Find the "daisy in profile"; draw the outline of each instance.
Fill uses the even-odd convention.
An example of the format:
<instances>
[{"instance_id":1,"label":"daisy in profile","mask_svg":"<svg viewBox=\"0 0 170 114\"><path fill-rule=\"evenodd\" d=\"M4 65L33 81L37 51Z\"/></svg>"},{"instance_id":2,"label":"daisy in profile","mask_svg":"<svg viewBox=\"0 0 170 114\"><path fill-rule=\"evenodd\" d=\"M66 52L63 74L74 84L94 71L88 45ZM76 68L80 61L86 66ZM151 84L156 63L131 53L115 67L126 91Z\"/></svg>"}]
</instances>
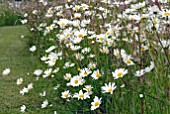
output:
<instances>
[{"instance_id":1,"label":"daisy in profile","mask_svg":"<svg viewBox=\"0 0 170 114\"><path fill-rule=\"evenodd\" d=\"M110 83L108 84L105 83L105 84L106 85L101 87L102 91L102 93L108 93L113 94L113 92L116 88L116 87L115 83L108 82Z\"/></svg>"},{"instance_id":2,"label":"daisy in profile","mask_svg":"<svg viewBox=\"0 0 170 114\"><path fill-rule=\"evenodd\" d=\"M62 94L61 97L65 99L72 97L71 96L70 92L68 91L70 90L67 90L61 93Z\"/></svg>"},{"instance_id":3,"label":"daisy in profile","mask_svg":"<svg viewBox=\"0 0 170 114\"><path fill-rule=\"evenodd\" d=\"M128 73L128 71L127 70L123 68L118 68L120 69L116 69L115 72L112 72L112 76L115 78L113 79L117 79L122 77Z\"/></svg>"},{"instance_id":4,"label":"daisy in profile","mask_svg":"<svg viewBox=\"0 0 170 114\"><path fill-rule=\"evenodd\" d=\"M95 70L92 75L92 78L96 80L101 77L101 72L100 74L99 70Z\"/></svg>"},{"instance_id":5,"label":"daisy in profile","mask_svg":"<svg viewBox=\"0 0 170 114\"><path fill-rule=\"evenodd\" d=\"M99 108L100 104L101 104L101 100L102 98L99 99L96 95L95 98L94 98L92 103L91 104L91 110L95 110L95 109Z\"/></svg>"},{"instance_id":6,"label":"daisy in profile","mask_svg":"<svg viewBox=\"0 0 170 114\"><path fill-rule=\"evenodd\" d=\"M79 93L75 93L73 97L76 98L78 98L79 101L79 99L83 100L91 97L89 95L86 91L84 94L82 90L80 90Z\"/></svg>"}]
</instances>

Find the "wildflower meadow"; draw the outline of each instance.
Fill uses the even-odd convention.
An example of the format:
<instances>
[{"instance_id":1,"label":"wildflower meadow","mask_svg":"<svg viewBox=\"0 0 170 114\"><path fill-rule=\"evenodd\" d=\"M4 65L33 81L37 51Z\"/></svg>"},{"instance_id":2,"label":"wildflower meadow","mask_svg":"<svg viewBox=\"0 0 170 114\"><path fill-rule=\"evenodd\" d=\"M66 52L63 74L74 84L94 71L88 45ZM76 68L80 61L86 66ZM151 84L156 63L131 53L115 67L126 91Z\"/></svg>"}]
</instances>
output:
<instances>
[{"instance_id":1,"label":"wildflower meadow","mask_svg":"<svg viewBox=\"0 0 170 114\"><path fill-rule=\"evenodd\" d=\"M16 93L14 96L18 96L15 102L19 103L15 107L9 106L11 113L7 107L2 109L0 104L0 112L7 114L18 114L22 113L31 114L170 114L170 1L166 0L65 0L36 0L34 1L25 1L17 4L18 8L14 7L15 3L7 2L10 11L14 12L15 20L20 26L13 26L18 27L25 32L20 32L18 37L26 47L17 52L21 58L16 61L22 64L17 78L11 78L10 81L15 81ZM1 65L2 76L1 82L7 78L16 76L11 73L18 71L10 67L12 63L9 65ZM5 20L5 16L1 17L1 10L0 12L0 26L1 24L1 19ZM1 45L1 39L4 39L8 36L4 35L0 40ZM10 15L6 20L8 23L8 18L13 19ZM4 22L3 26L8 26ZM0 31L5 27L0 27ZM0 59L0 61L5 61L5 59ZM25 72L20 76L20 72ZM0 94L0 96L5 96L5 94ZM29 59L24 61L25 57ZM16 44L14 39L13 43ZM16 50L23 46L18 47Z\"/></svg>"}]
</instances>

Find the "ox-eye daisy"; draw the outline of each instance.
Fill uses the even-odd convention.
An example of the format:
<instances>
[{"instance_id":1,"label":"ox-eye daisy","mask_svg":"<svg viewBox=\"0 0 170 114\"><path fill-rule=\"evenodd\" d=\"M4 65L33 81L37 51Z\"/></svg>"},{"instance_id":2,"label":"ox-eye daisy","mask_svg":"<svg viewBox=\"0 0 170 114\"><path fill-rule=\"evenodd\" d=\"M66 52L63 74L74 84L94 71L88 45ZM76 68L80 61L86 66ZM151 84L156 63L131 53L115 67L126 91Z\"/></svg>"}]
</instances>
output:
<instances>
[{"instance_id":1,"label":"ox-eye daisy","mask_svg":"<svg viewBox=\"0 0 170 114\"><path fill-rule=\"evenodd\" d=\"M89 95L86 91L84 94L82 90L80 90L79 93L75 93L73 97L76 98L78 98L79 101L79 99L83 100L91 97Z\"/></svg>"},{"instance_id":2,"label":"ox-eye daisy","mask_svg":"<svg viewBox=\"0 0 170 114\"><path fill-rule=\"evenodd\" d=\"M123 68L118 68L120 69L116 69L114 73L113 71L112 74L115 80L116 79L121 78L122 77L128 73L128 71L127 70Z\"/></svg>"},{"instance_id":3,"label":"ox-eye daisy","mask_svg":"<svg viewBox=\"0 0 170 114\"><path fill-rule=\"evenodd\" d=\"M87 68L84 68L80 70L80 76L84 77L88 76L91 72L91 70Z\"/></svg>"},{"instance_id":4,"label":"ox-eye daisy","mask_svg":"<svg viewBox=\"0 0 170 114\"><path fill-rule=\"evenodd\" d=\"M101 102L101 100L102 98L99 99L96 95L95 98L94 98L92 103L91 104L91 110L95 110L96 109L100 106Z\"/></svg>"},{"instance_id":5,"label":"ox-eye daisy","mask_svg":"<svg viewBox=\"0 0 170 114\"><path fill-rule=\"evenodd\" d=\"M105 83L105 84L106 85L101 87L103 93L108 93L113 94L113 92L116 88L116 87L115 83L108 82L110 83L108 84Z\"/></svg>"},{"instance_id":6,"label":"ox-eye daisy","mask_svg":"<svg viewBox=\"0 0 170 114\"><path fill-rule=\"evenodd\" d=\"M101 77L101 72L100 74L99 70L97 70L93 72L92 77L92 78L96 80Z\"/></svg>"},{"instance_id":7,"label":"ox-eye daisy","mask_svg":"<svg viewBox=\"0 0 170 114\"><path fill-rule=\"evenodd\" d=\"M71 98L71 95L68 89L67 91L65 91L61 93L63 95L61 97L65 99L69 98L70 96Z\"/></svg>"},{"instance_id":8,"label":"ox-eye daisy","mask_svg":"<svg viewBox=\"0 0 170 114\"><path fill-rule=\"evenodd\" d=\"M83 85L81 84L85 81L81 78L83 77L77 76L75 76L71 78L70 81L70 85L74 87L81 85Z\"/></svg>"}]
</instances>

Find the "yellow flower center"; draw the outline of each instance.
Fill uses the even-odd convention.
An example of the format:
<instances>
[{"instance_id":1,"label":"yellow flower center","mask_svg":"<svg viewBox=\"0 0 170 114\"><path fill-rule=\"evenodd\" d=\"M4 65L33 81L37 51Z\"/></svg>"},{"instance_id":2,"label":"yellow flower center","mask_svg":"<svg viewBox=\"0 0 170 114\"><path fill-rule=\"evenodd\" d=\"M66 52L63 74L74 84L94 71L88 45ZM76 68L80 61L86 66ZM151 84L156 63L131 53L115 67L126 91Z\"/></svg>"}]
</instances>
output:
<instances>
[{"instance_id":1,"label":"yellow flower center","mask_svg":"<svg viewBox=\"0 0 170 114\"><path fill-rule=\"evenodd\" d=\"M84 94L80 94L79 96L80 98L84 98Z\"/></svg>"},{"instance_id":2,"label":"yellow flower center","mask_svg":"<svg viewBox=\"0 0 170 114\"><path fill-rule=\"evenodd\" d=\"M127 60L126 63L129 64L132 62L129 60Z\"/></svg>"},{"instance_id":3,"label":"yellow flower center","mask_svg":"<svg viewBox=\"0 0 170 114\"><path fill-rule=\"evenodd\" d=\"M120 56L120 53L118 52L114 55L119 56Z\"/></svg>"},{"instance_id":4,"label":"yellow flower center","mask_svg":"<svg viewBox=\"0 0 170 114\"><path fill-rule=\"evenodd\" d=\"M103 53L106 53L108 51L105 49L103 49Z\"/></svg>"},{"instance_id":5,"label":"yellow flower center","mask_svg":"<svg viewBox=\"0 0 170 114\"><path fill-rule=\"evenodd\" d=\"M99 37L99 40L103 40L104 38L103 37Z\"/></svg>"},{"instance_id":6,"label":"yellow flower center","mask_svg":"<svg viewBox=\"0 0 170 114\"><path fill-rule=\"evenodd\" d=\"M165 11L164 16L170 16L170 12L166 12Z\"/></svg>"},{"instance_id":7,"label":"yellow flower center","mask_svg":"<svg viewBox=\"0 0 170 114\"><path fill-rule=\"evenodd\" d=\"M97 106L95 107L99 106L99 102L95 102L94 106Z\"/></svg>"},{"instance_id":8,"label":"yellow flower center","mask_svg":"<svg viewBox=\"0 0 170 114\"><path fill-rule=\"evenodd\" d=\"M97 77L99 78L101 75L100 73L97 73L96 76Z\"/></svg>"},{"instance_id":9,"label":"yellow flower center","mask_svg":"<svg viewBox=\"0 0 170 114\"><path fill-rule=\"evenodd\" d=\"M65 24L63 21L61 24L62 27L66 25Z\"/></svg>"},{"instance_id":10,"label":"yellow flower center","mask_svg":"<svg viewBox=\"0 0 170 114\"><path fill-rule=\"evenodd\" d=\"M123 73L121 72L120 71L117 75L118 77L122 77Z\"/></svg>"},{"instance_id":11,"label":"yellow flower center","mask_svg":"<svg viewBox=\"0 0 170 114\"><path fill-rule=\"evenodd\" d=\"M85 71L84 74L85 75L89 74Z\"/></svg>"},{"instance_id":12,"label":"yellow flower center","mask_svg":"<svg viewBox=\"0 0 170 114\"><path fill-rule=\"evenodd\" d=\"M78 80L75 80L74 83L77 84L78 84Z\"/></svg>"},{"instance_id":13,"label":"yellow flower center","mask_svg":"<svg viewBox=\"0 0 170 114\"><path fill-rule=\"evenodd\" d=\"M64 94L64 97L68 98L68 94Z\"/></svg>"},{"instance_id":14,"label":"yellow flower center","mask_svg":"<svg viewBox=\"0 0 170 114\"><path fill-rule=\"evenodd\" d=\"M112 92L112 88L110 88L109 87L108 92Z\"/></svg>"},{"instance_id":15,"label":"yellow flower center","mask_svg":"<svg viewBox=\"0 0 170 114\"><path fill-rule=\"evenodd\" d=\"M90 87L86 87L86 90L89 91L90 91Z\"/></svg>"},{"instance_id":16,"label":"yellow flower center","mask_svg":"<svg viewBox=\"0 0 170 114\"><path fill-rule=\"evenodd\" d=\"M78 37L81 38L83 37L83 34L79 34Z\"/></svg>"}]
</instances>

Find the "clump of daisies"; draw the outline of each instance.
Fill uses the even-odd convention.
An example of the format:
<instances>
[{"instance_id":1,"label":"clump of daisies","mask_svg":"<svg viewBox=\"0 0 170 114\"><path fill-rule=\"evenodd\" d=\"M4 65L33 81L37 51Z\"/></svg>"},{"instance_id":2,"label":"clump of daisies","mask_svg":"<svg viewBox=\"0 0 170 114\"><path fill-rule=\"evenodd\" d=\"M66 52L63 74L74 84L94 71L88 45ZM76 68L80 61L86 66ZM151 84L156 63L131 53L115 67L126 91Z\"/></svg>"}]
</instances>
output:
<instances>
[{"instance_id":1,"label":"clump of daisies","mask_svg":"<svg viewBox=\"0 0 170 114\"><path fill-rule=\"evenodd\" d=\"M94 111L104 113L111 113L109 109L113 109L114 107L107 104L112 102L116 102L117 99L116 95L119 95L125 85L130 85L129 89L133 85L139 85L143 87L142 77L154 71L155 66L153 57L150 53L152 45L158 46L167 56L167 51L161 46L165 44L167 38L155 40L147 35L150 33L161 33L161 31L165 30L164 25L166 25L170 19L169 10L161 10L155 6L148 6L146 2L139 2L131 0L127 0L123 2L111 2L111 0L103 0L98 3L93 2L85 3L81 1L69 1L64 5L54 6L43 0L39 0L38 6L44 7L43 11L37 7L32 11L28 13L28 22L23 20L21 21L24 23L28 23L29 30L36 36L32 40L33 44L38 44L33 46L29 49L31 52L40 51L36 48L40 49L41 61L46 66L44 70L39 69L35 70L33 74L37 76L37 81L40 77L45 80L54 80L54 90L62 103L69 105L73 109L80 109L81 102L85 104L81 109L88 109L88 111ZM31 84L24 88L19 92L23 95L32 89L33 85ZM58 101L50 101L46 99L42 104L41 108L49 107L49 103ZM23 80L21 78L17 80L17 85L21 84ZM121 5L125 5L126 9L121 9ZM41 17L42 21L32 21L35 20L39 20ZM121 94L122 98L124 98L124 93ZM55 107L55 105L51 105L51 107ZM163 9L167 9L162 7L161 7Z\"/></svg>"}]
</instances>

